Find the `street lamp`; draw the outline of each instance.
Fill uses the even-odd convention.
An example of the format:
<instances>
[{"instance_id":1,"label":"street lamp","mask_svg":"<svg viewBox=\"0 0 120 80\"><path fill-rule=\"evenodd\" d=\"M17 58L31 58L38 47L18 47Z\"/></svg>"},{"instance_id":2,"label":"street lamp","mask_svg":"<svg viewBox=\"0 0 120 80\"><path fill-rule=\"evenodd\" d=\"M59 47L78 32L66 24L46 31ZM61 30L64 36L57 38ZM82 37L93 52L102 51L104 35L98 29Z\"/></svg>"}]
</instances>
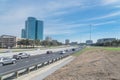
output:
<instances>
[{"instance_id":1,"label":"street lamp","mask_svg":"<svg viewBox=\"0 0 120 80\"><path fill-rule=\"evenodd\" d=\"M92 31L91 33L92 25L91 23L90 25L90 39L91 41L91 37Z\"/></svg>"}]
</instances>

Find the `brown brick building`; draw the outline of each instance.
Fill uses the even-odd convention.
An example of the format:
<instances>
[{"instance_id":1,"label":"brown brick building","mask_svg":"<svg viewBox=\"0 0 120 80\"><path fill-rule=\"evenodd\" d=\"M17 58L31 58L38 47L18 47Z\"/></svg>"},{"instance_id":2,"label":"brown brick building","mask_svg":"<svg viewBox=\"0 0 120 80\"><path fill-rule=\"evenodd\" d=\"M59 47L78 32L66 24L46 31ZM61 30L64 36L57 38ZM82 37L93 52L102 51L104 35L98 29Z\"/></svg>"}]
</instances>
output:
<instances>
[{"instance_id":1,"label":"brown brick building","mask_svg":"<svg viewBox=\"0 0 120 80\"><path fill-rule=\"evenodd\" d=\"M0 37L0 47L3 48L11 48L16 46L16 37L15 36L7 35L3 35L1 36Z\"/></svg>"}]
</instances>

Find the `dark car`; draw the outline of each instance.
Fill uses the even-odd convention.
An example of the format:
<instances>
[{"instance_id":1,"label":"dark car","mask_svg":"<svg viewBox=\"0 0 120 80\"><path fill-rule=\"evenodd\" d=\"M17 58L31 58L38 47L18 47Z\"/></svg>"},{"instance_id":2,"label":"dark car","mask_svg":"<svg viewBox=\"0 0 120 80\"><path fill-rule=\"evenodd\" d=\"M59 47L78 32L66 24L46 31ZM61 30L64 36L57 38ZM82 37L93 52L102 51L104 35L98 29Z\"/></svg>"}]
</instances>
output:
<instances>
[{"instance_id":1,"label":"dark car","mask_svg":"<svg viewBox=\"0 0 120 80\"><path fill-rule=\"evenodd\" d=\"M29 58L30 56L30 54L24 53L20 53L16 55L13 55L13 58L18 59Z\"/></svg>"},{"instance_id":2,"label":"dark car","mask_svg":"<svg viewBox=\"0 0 120 80\"><path fill-rule=\"evenodd\" d=\"M50 51L47 51L46 54L52 54L54 52Z\"/></svg>"},{"instance_id":3,"label":"dark car","mask_svg":"<svg viewBox=\"0 0 120 80\"><path fill-rule=\"evenodd\" d=\"M73 48L72 51L75 51L77 49Z\"/></svg>"}]
</instances>

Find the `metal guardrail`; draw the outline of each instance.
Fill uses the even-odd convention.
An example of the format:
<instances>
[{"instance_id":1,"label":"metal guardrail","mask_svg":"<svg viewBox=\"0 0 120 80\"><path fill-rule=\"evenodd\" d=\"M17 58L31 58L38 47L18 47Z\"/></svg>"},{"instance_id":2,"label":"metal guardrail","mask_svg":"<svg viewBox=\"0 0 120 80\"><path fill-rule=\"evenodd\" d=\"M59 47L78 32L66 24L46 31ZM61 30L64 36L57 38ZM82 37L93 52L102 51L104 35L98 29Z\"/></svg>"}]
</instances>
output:
<instances>
[{"instance_id":1,"label":"metal guardrail","mask_svg":"<svg viewBox=\"0 0 120 80\"><path fill-rule=\"evenodd\" d=\"M16 78L20 76L18 75L21 74L25 72L26 73L32 72L30 71L36 70L42 67L50 64L64 58L68 56L69 55L66 55L64 56L61 57L61 56L54 59L52 59L48 61L41 63L34 64L23 67L19 68L20 69L16 69L9 71L8 71L4 73L0 74L0 80L8 80L7 78L8 77L9 78L11 78L9 77ZM9 76L6 77L6 75L9 75L12 74L14 75ZM20 73L21 70L24 70L24 72ZM9 80L12 80L10 79L9 79ZM13 76L15 77L13 77L12 76ZM33 70L32 70L32 69L33 69Z\"/></svg>"},{"instance_id":2,"label":"metal guardrail","mask_svg":"<svg viewBox=\"0 0 120 80\"><path fill-rule=\"evenodd\" d=\"M0 74L0 80L10 80L17 78L23 74L26 74L34 70L36 70L42 67L50 64L57 61L62 59L68 57L70 54L68 55L66 55L55 58L45 62L41 63L38 63L40 62L30 65L28 65L24 67L18 68L20 69L15 69L10 71L4 72L5 73ZM75 51L71 53L72 54L78 52L79 50ZM9 76L8 75L12 74L13 75ZM23 73L22 71L23 69ZM7 78L6 76L7 75ZM10 79L8 79L8 78L9 78Z\"/></svg>"}]
</instances>

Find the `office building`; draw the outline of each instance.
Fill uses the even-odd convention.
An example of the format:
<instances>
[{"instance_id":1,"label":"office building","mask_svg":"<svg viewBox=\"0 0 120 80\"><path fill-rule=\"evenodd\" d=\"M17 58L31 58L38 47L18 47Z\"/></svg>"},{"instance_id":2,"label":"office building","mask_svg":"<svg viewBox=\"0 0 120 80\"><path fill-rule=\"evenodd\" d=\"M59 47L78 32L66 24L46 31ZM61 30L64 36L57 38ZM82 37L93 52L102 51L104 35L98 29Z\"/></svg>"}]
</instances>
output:
<instances>
[{"instance_id":1,"label":"office building","mask_svg":"<svg viewBox=\"0 0 120 80\"><path fill-rule=\"evenodd\" d=\"M99 39L98 38L97 43L101 44L102 43L111 42L116 40L116 38L102 38L104 39Z\"/></svg>"},{"instance_id":2,"label":"office building","mask_svg":"<svg viewBox=\"0 0 120 80\"><path fill-rule=\"evenodd\" d=\"M36 39L41 40L43 40L43 21L37 20L37 24L36 33Z\"/></svg>"},{"instance_id":3,"label":"office building","mask_svg":"<svg viewBox=\"0 0 120 80\"><path fill-rule=\"evenodd\" d=\"M36 19L32 17L28 17L28 21L27 19L25 26L26 24L26 37L27 39L31 39L35 40L36 32L36 26L37 28L36 23Z\"/></svg>"},{"instance_id":4,"label":"office building","mask_svg":"<svg viewBox=\"0 0 120 80\"><path fill-rule=\"evenodd\" d=\"M7 35L3 35L1 36L0 37L0 47L3 48L11 48L16 46L16 37L15 36Z\"/></svg>"},{"instance_id":5,"label":"office building","mask_svg":"<svg viewBox=\"0 0 120 80\"><path fill-rule=\"evenodd\" d=\"M25 29L22 29L22 33L21 36L22 38L26 38L25 32L26 34Z\"/></svg>"},{"instance_id":6,"label":"office building","mask_svg":"<svg viewBox=\"0 0 120 80\"><path fill-rule=\"evenodd\" d=\"M78 42L71 42L70 45L78 45Z\"/></svg>"},{"instance_id":7,"label":"office building","mask_svg":"<svg viewBox=\"0 0 120 80\"><path fill-rule=\"evenodd\" d=\"M43 40L43 21L37 20L36 18L32 17L28 17L28 18L25 22L25 29L22 29L22 36L20 37L33 40Z\"/></svg>"},{"instance_id":8,"label":"office building","mask_svg":"<svg viewBox=\"0 0 120 80\"><path fill-rule=\"evenodd\" d=\"M70 44L70 40L68 39L66 39L65 42L66 45Z\"/></svg>"},{"instance_id":9,"label":"office building","mask_svg":"<svg viewBox=\"0 0 120 80\"><path fill-rule=\"evenodd\" d=\"M49 36L48 36L44 39L47 41L52 41L52 38Z\"/></svg>"},{"instance_id":10,"label":"office building","mask_svg":"<svg viewBox=\"0 0 120 80\"><path fill-rule=\"evenodd\" d=\"M86 40L86 44L88 45L92 45L93 43L93 41L91 40Z\"/></svg>"}]
</instances>

